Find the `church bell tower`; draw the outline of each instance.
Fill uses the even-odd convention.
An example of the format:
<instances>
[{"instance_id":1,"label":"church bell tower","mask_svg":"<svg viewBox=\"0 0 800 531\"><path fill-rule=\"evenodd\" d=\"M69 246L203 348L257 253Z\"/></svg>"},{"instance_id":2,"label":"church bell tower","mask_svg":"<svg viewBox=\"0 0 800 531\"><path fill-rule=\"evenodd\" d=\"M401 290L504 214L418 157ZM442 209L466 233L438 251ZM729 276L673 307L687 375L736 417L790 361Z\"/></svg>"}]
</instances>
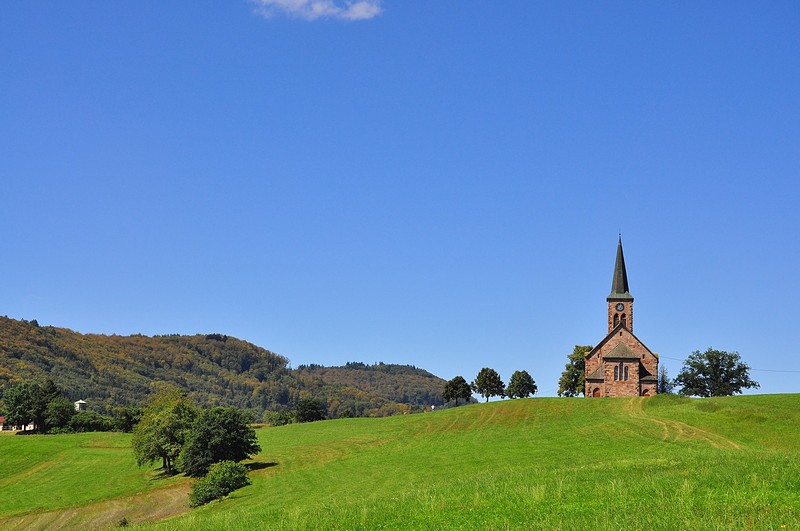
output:
<instances>
[{"instance_id":1,"label":"church bell tower","mask_svg":"<svg viewBox=\"0 0 800 531\"><path fill-rule=\"evenodd\" d=\"M633 332L633 303L634 299L629 291L628 282L622 245L620 236L619 238L612 284L611 293L607 298L608 310L608 332L611 332L618 324L622 323L629 331Z\"/></svg>"}]
</instances>

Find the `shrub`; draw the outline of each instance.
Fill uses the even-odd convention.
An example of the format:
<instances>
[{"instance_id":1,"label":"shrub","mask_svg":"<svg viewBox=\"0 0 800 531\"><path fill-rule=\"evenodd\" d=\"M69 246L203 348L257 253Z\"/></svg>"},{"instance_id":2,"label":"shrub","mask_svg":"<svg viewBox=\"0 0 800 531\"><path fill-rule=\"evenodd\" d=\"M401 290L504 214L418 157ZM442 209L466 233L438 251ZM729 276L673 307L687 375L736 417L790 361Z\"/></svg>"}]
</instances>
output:
<instances>
[{"instance_id":1,"label":"shrub","mask_svg":"<svg viewBox=\"0 0 800 531\"><path fill-rule=\"evenodd\" d=\"M91 411L81 411L75 413L69 421L68 428L75 432L94 432L111 431L113 428L113 420L110 418Z\"/></svg>"},{"instance_id":2,"label":"shrub","mask_svg":"<svg viewBox=\"0 0 800 531\"><path fill-rule=\"evenodd\" d=\"M244 465L230 461L224 461L211 465L208 474L195 482L190 497L190 506L197 507L207 503L213 500L221 498L238 489L250 484L250 480L247 476L247 470Z\"/></svg>"}]
</instances>

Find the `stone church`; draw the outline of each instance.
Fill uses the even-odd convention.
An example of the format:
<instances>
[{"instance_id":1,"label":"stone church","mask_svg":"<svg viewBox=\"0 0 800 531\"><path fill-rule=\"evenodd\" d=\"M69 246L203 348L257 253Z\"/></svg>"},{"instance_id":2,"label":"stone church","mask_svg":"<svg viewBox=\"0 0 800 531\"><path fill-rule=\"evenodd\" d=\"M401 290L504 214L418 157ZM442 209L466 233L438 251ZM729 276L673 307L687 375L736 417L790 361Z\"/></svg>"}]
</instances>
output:
<instances>
[{"instance_id":1,"label":"stone church","mask_svg":"<svg viewBox=\"0 0 800 531\"><path fill-rule=\"evenodd\" d=\"M633 334L633 297L629 291L627 275L620 236L618 245L611 292L607 299L608 311L608 334L585 356L585 397L598 397L647 396L655 394L657 389L658 355L652 352Z\"/></svg>"}]
</instances>

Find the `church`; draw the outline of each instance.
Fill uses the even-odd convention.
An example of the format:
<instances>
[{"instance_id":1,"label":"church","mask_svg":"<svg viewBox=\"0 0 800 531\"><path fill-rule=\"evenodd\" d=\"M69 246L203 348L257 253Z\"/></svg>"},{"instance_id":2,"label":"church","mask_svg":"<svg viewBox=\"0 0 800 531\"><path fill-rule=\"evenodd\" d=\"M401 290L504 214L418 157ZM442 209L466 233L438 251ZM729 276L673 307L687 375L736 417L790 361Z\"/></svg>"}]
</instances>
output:
<instances>
[{"instance_id":1,"label":"church","mask_svg":"<svg viewBox=\"0 0 800 531\"><path fill-rule=\"evenodd\" d=\"M607 298L608 318L608 334L585 356L585 397L598 397L649 396L655 394L657 389L658 355L652 352L633 333L633 298L629 290L621 237L619 238L611 292Z\"/></svg>"}]
</instances>

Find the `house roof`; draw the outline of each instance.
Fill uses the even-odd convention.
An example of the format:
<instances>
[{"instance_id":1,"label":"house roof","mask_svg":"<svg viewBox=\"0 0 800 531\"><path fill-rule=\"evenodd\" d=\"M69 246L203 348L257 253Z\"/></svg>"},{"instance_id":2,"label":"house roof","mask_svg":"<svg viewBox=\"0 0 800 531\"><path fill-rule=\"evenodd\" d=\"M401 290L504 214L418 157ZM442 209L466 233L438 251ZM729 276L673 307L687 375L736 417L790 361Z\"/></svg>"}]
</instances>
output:
<instances>
[{"instance_id":1,"label":"house roof","mask_svg":"<svg viewBox=\"0 0 800 531\"><path fill-rule=\"evenodd\" d=\"M608 299L619 300L633 300L633 296L630 294L629 289L627 276L622 245L620 236L618 241L618 245L612 284L611 292Z\"/></svg>"}]
</instances>

